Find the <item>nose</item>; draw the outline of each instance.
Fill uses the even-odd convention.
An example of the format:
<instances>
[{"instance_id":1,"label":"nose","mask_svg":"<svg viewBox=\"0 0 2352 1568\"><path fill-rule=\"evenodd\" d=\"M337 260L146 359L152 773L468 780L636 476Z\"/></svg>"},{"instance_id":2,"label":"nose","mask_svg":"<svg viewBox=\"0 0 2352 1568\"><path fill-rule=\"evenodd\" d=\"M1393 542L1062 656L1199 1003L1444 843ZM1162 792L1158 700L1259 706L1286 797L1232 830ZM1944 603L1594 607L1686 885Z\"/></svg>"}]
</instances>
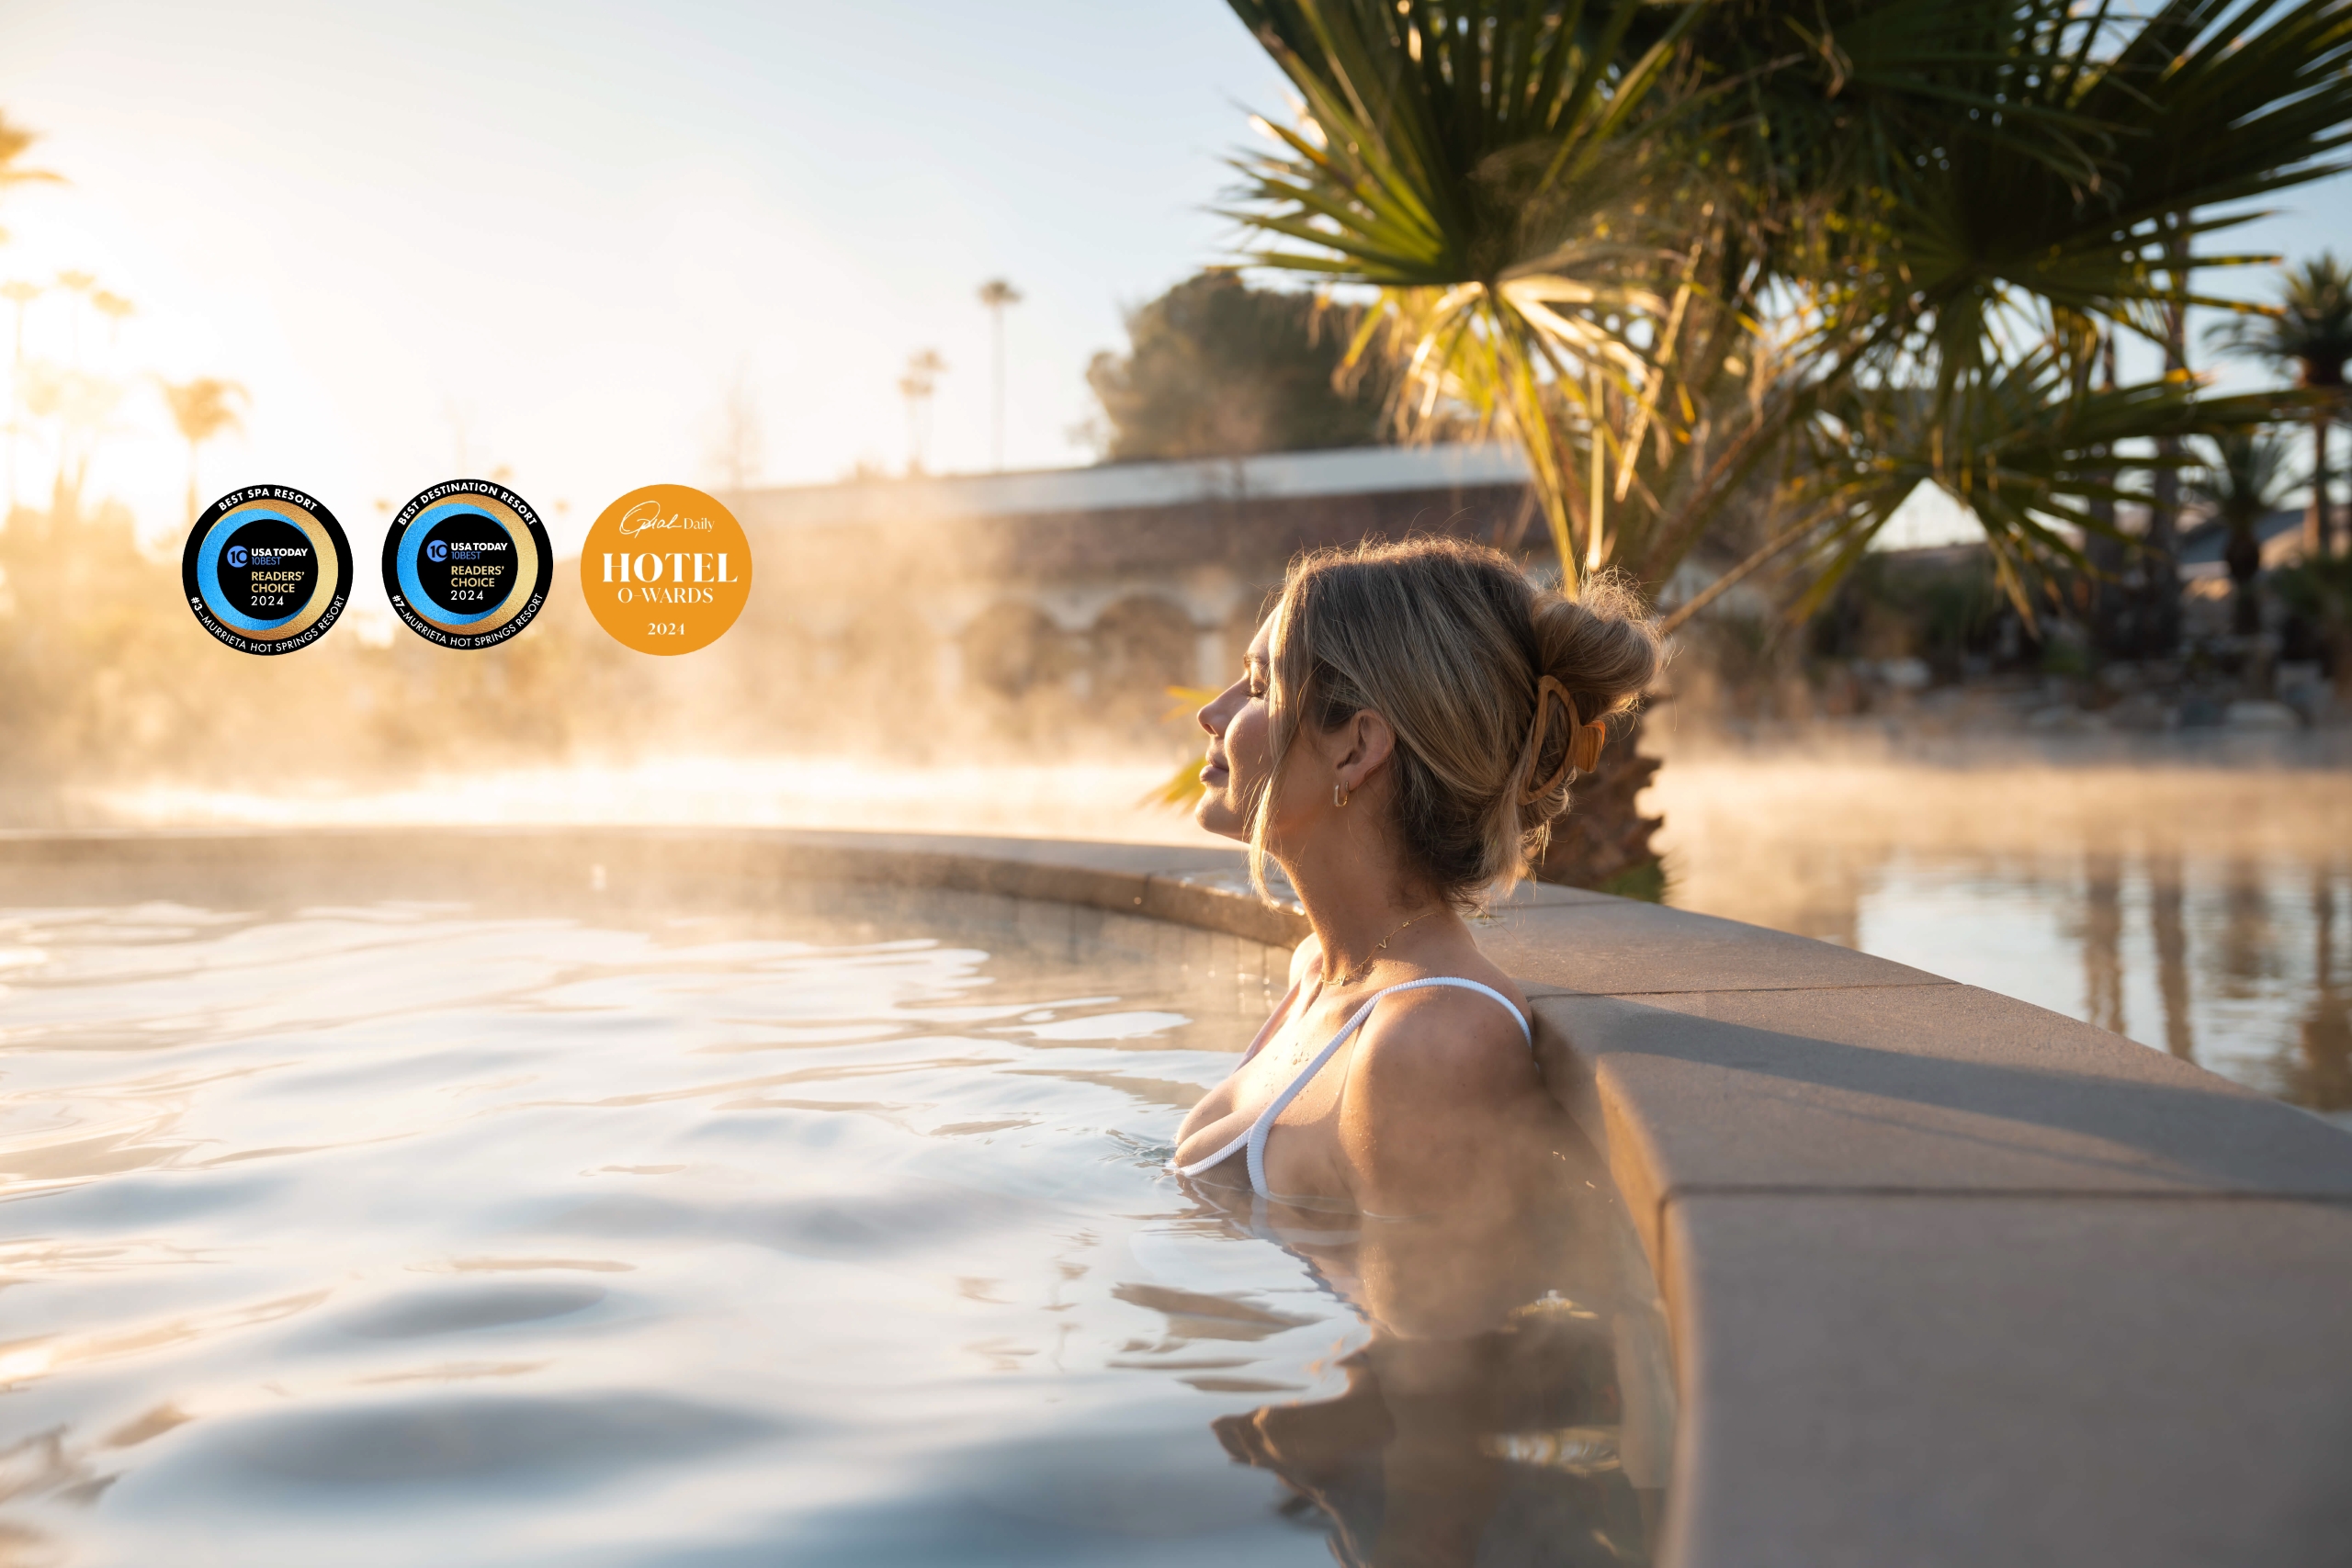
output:
<instances>
[{"instance_id":1,"label":"nose","mask_svg":"<svg viewBox=\"0 0 2352 1568\"><path fill-rule=\"evenodd\" d=\"M1212 737L1221 737L1225 726L1238 705L1234 699L1242 683L1237 681L1196 711L1196 720L1204 731Z\"/></svg>"}]
</instances>

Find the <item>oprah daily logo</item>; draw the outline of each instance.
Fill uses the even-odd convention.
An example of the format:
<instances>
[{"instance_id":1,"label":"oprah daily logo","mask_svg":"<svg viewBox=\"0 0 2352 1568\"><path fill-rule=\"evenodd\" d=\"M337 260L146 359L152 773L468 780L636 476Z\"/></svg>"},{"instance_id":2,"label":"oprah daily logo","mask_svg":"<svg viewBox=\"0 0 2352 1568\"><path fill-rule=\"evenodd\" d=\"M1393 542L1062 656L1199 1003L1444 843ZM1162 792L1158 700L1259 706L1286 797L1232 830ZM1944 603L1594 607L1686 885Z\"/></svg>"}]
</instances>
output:
<instances>
[{"instance_id":1,"label":"oprah daily logo","mask_svg":"<svg viewBox=\"0 0 2352 1568\"><path fill-rule=\"evenodd\" d=\"M752 570L750 548L740 525L718 500L689 486L656 485L631 491L608 506L591 529L582 553L582 590L594 616L610 636L639 651L664 655L690 652L708 645L730 628L748 599Z\"/></svg>"}]
</instances>

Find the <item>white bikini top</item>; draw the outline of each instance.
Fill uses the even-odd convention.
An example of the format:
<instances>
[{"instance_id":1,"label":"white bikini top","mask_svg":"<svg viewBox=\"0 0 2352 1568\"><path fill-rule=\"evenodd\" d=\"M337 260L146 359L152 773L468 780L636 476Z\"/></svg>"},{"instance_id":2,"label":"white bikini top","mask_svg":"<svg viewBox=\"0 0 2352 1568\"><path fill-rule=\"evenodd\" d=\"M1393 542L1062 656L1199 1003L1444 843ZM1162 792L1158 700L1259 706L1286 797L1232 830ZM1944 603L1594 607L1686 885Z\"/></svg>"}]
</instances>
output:
<instances>
[{"instance_id":1,"label":"white bikini top","mask_svg":"<svg viewBox=\"0 0 2352 1568\"><path fill-rule=\"evenodd\" d=\"M1283 1111L1308 1085L1335 1053L1362 1028L1381 998L1396 992L1440 987L1463 988L1487 996L1508 1010L1532 1049L1532 1028L1518 1008L1496 989L1467 978L1433 976L1401 983L1382 989L1366 999L1338 1032L1305 1066L1290 1085L1265 1108L1244 1133L1204 1159L1183 1165L1170 1164L1177 1174L1191 1178L1221 1163L1247 1145L1247 1168L1253 1192L1261 1199L1271 1197L1264 1168L1264 1153L1269 1134ZM1266 1043L1263 1035L1242 1058L1245 1066Z\"/></svg>"}]
</instances>

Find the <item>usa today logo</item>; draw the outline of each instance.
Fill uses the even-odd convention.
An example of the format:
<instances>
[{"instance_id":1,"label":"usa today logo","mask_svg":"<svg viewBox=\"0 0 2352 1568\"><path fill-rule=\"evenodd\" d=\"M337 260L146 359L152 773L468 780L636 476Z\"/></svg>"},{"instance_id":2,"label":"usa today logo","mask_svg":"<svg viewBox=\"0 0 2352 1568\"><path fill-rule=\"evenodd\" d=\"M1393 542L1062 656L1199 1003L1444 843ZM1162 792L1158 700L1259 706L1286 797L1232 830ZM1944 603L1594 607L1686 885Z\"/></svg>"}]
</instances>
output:
<instances>
[{"instance_id":1,"label":"usa today logo","mask_svg":"<svg viewBox=\"0 0 2352 1568\"><path fill-rule=\"evenodd\" d=\"M347 541L331 513L315 499L289 487L259 484L221 496L197 519L184 549L182 581L187 602L201 626L218 641L241 652L271 656L298 650L325 635L348 602L352 566Z\"/></svg>"},{"instance_id":2,"label":"usa today logo","mask_svg":"<svg viewBox=\"0 0 2352 1568\"><path fill-rule=\"evenodd\" d=\"M413 633L439 647L458 650L486 649L519 635L545 604L554 564L551 546L537 513L519 494L492 480L454 479L429 487L414 497L394 516L384 544L382 566L386 593L396 615Z\"/></svg>"}]
</instances>

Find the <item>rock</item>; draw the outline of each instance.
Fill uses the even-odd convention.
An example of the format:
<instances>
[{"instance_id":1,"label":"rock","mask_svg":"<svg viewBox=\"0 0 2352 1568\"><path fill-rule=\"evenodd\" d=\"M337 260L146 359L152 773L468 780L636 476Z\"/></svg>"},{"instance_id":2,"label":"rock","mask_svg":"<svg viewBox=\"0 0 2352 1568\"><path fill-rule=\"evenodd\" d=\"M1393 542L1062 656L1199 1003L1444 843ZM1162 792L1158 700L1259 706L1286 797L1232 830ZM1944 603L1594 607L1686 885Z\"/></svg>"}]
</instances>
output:
<instances>
[{"instance_id":1,"label":"rock","mask_svg":"<svg viewBox=\"0 0 2352 1568\"><path fill-rule=\"evenodd\" d=\"M2225 710L2222 703L2206 696L2189 696L2181 703L2178 711L2178 724L2183 728L2216 728L2224 722Z\"/></svg>"},{"instance_id":2,"label":"rock","mask_svg":"<svg viewBox=\"0 0 2352 1568\"><path fill-rule=\"evenodd\" d=\"M2173 728L2177 721L2177 714L2156 694L2137 690L2106 711L2105 718L2116 729L2137 733L2161 732Z\"/></svg>"},{"instance_id":3,"label":"rock","mask_svg":"<svg viewBox=\"0 0 2352 1568\"><path fill-rule=\"evenodd\" d=\"M2103 732L2110 728L2105 717L2067 705L2049 705L2030 712L2024 720L2026 728L2033 731L2083 733Z\"/></svg>"},{"instance_id":4,"label":"rock","mask_svg":"<svg viewBox=\"0 0 2352 1568\"><path fill-rule=\"evenodd\" d=\"M2283 703L2259 700L2237 700L2227 704L2222 722L2225 728L2233 731L2256 732L2290 732L2301 729L2302 721L2294 709Z\"/></svg>"},{"instance_id":5,"label":"rock","mask_svg":"<svg viewBox=\"0 0 2352 1568\"><path fill-rule=\"evenodd\" d=\"M1922 691L1932 682L1932 670L1925 660L1913 657L1885 660L1881 666L1882 678L1892 687L1900 691Z\"/></svg>"}]
</instances>

